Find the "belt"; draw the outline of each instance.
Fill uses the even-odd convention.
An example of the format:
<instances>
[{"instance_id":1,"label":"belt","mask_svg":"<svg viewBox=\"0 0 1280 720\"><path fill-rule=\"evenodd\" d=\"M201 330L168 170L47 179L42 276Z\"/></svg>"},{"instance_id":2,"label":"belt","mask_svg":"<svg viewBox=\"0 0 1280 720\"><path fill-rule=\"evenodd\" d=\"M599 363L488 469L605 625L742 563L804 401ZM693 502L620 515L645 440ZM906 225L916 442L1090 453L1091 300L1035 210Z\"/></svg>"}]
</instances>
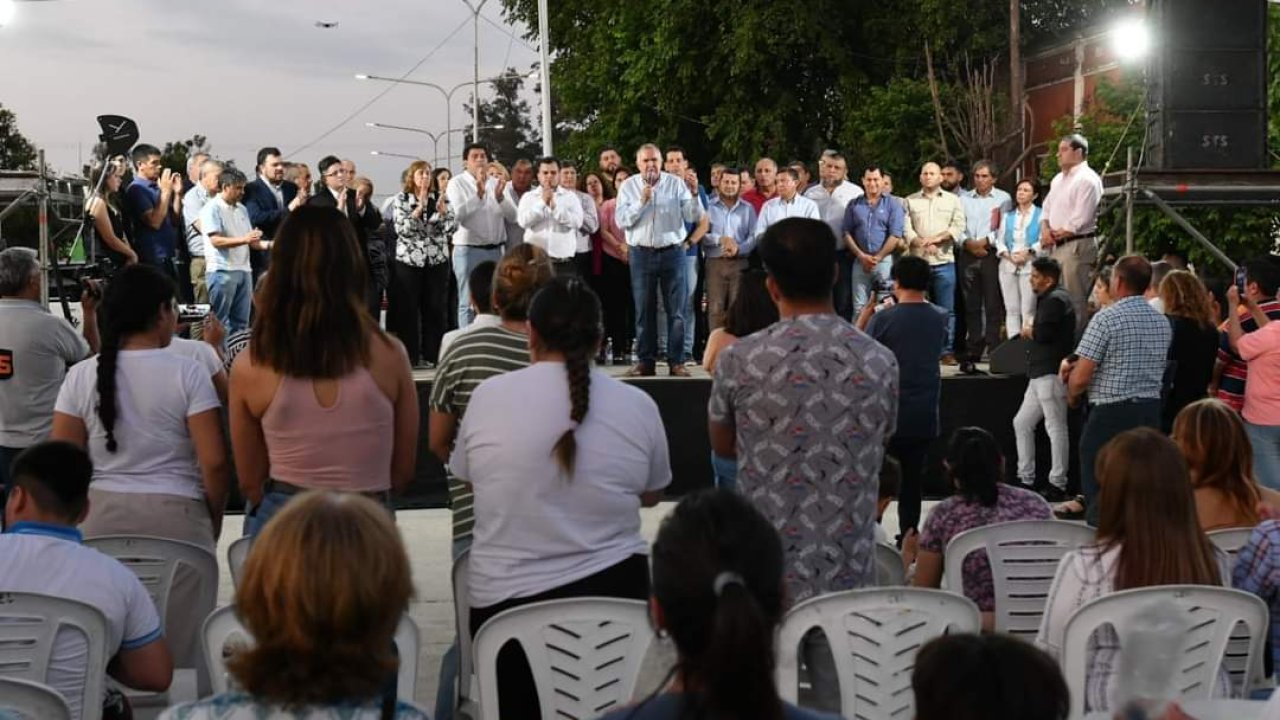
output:
<instances>
[{"instance_id":1,"label":"belt","mask_svg":"<svg viewBox=\"0 0 1280 720\"><path fill-rule=\"evenodd\" d=\"M474 245L466 244L458 244L457 247L465 247L477 249L488 249L501 248L505 245L502 243L497 243L495 244Z\"/></svg>"},{"instance_id":2,"label":"belt","mask_svg":"<svg viewBox=\"0 0 1280 720\"><path fill-rule=\"evenodd\" d=\"M306 488L286 482L274 479L268 479L265 484L264 493L274 492L289 496L295 495L317 489L315 488ZM389 498L390 494L388 490L379 491L359 492L360 495L385 503Z\"/></svg>"},{"instance_id":3,"label":"belt","mask_svg":"<svg viewBox=\"0 0 1280 720\"><path fill-rule=\"evenodd\" d=\"M569 256L571 257L559 258L552 257L550 261L554 264L568 264L574 262L577 258L573 256Z\"/></svg>"},{"instance_id":4,"label":"belt","mask_svg":"<svg viewBox=\"0 0 1280 720\"><path fill-rule=\"evenodd\" d=\"M683 243L676 243L674 244L670 244L659 247L641 246L635 246L631 249L638 250L644 250L659 253L668 251L680 247L682 247Z\"/></svg>"},{"instance_id":5,"label":"belt","mask_svg":"<svg viewBox=\"0 0 1280 720\"><path fill-rule=\"evenodd\" d=\"M1079 234L1057 241L1056 245L1063 245L1068 244L1077 240L1096 238L1100 234L1095 231L1089 233Z\"/></svg>"}]
</instances>

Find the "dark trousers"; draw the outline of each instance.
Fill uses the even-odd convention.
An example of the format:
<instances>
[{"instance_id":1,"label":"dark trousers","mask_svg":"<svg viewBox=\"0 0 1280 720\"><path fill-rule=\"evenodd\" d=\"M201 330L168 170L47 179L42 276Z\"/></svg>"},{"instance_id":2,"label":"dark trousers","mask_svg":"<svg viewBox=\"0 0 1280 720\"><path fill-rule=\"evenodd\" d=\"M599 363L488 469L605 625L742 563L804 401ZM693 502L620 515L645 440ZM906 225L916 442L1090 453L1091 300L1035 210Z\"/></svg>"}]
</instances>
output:
<instances>
[{"instance_id":1,"label":"dark trousers","mask_svg":"<svg viewBox=\"0 0 1280 720\"><path fill-rule=\"evenodd\" d=\"M576 257L563 260L557 259L552 261L553 269L556 277L560 279L576 278L580 276L580 267Z\"/></svg>"},{"instance_id":2,"label":"dark trousers","mask_svg":"<svg viewBox=\"0 0 1280 720\"><path fill-rule=\"evenodd\" d=\"M610 597L641 600L649 600L649 572L647 556L637 554L615 565L585 578L533 596L515 598L482 608L470 608L469 627L473 638L487 620L506 610L532 603L548 600L583 597ZM497 656L498 707L494 716L509 720L537 719L541 717L537 692L524 650L517 642L511 641L502 647Z\"/></svg>"},{"instance_id":3,"label":"dark trousers","mask_svg":"<svg viewBox=\"0 0 1280 720\"><path fill-rule=\"evenodd\" d=\"M657 353L657 296L661 291L668 323L666 356L669 363L675 365L685 362L684 337L689 328L686 322L689 297L685 277L685 254L682 247L678 245L660 249L632 247L629 258L633 297L637 319L636 328L639 362L650 367L654 365Z\"/></svg>"},{"instance_id":4,"label":"dark trousers","mask_svg":"<svg viewBox=\"0 0 1280 720\"><path fill-rule=\"evenodd\" d=\"M1101 449L1112 439L1125 431L1141 427L1159 428L1161 419L1161 401L1157 399L1138 399L1090 406L1081 435L1079 448L1081 485L1086 504L1086 521L1096 528L1100 510L1098 502L1099 487L1095 475L1095 460Z\"/></svg>"},{"instance_id":5,"label":"dark trousers","mask_svg":"<svg viewBox=\"0 0 1280 720\"><path fill-rule=\"evenodd\" d=\"M387 329L404 343L411 362L417 364L422 361L437 362L441 339L446 329L449 310L449 281L451 274L448 262L433 266L417 267L397 262L394 269L388 301Z\"/></svg>"},{"instance_id":6,"label":"dark trousers","mask_svg":"<svg viewBox=\"0 0 1280 720\"><path fill-rule=\"evenodd\" d=\"M899 529L903 537L910 528L917 528L921 513L922 489L927 460L928 449L935 438L926 438L894 436L887 447L887 452L898 461L901 467L901 481L898 500Z\"/></svg>"},{"instance_id":7,"label":"dark trousers","mask_svg":"<svg viewBox=\"0 0 1280 720\"><path fill-rule=\"evenodd\" d=\"M849 321L853 321L853 299L852 288L853 254L847 249L837 250L837 265L838 273L833 292L834 307L837 315Z\"/></svg>"},{"instance_id":8,"label":"dark trousers","mask_svg":"<svg viewBox=\"0 0 1280 720\"><path fill-rule=\"evenodd\" d=\"M993 251L988 253L986 257L979 258L961 249L958 255L961 277L961 289L966 330L965 357L975 362L981 359L984 348L993 349L1000 344L1000 325L1004 316L1003 297L999 283L999 260Z\"/></svg>"},{"instance_id":9,"label":"dark trousers","mask_svg":"<svg viewBox=\"0 0 1280 720\"><path fill-rule=\"evenodd\" d=\"M628 357L635 324L635 316L632 295L630 270L627 263L605 254L602 259L603 266L597 291L603 306L606 336L611 343L614 357Z\"/></svg>"}]
</instances>

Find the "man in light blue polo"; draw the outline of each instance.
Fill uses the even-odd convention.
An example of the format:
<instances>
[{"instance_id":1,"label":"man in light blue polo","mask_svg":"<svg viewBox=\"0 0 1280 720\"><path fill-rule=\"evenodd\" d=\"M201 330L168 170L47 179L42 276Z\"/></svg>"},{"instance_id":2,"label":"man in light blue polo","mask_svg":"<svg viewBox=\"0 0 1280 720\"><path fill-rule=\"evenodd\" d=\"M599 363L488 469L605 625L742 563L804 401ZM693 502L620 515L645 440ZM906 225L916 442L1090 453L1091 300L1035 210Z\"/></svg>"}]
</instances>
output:
<instances>
[{"instance_id":1,"label":"man in light blue polo","mask_svg":"<svg viewBox=\"0 0 1280 720\"><path fill-rule=\"evenodd\" d=\"M853 257L851 276L853 317L857 317L878 288L889 288L893 253L903 241L905 213L902 203L887 190L882 171L877 165L866 167L862 177L864 194L850 202L846 209L841 236L845 247Z\"/></svg>"},{"instance_id":2,"label":"man in light blue polo","mask_svg":"<svg viewBox=\"0 0 1280 720\"><path fill-rule=\"evenodd\" d=\"M710 330L724 326L727 309L737 293L742 271L747 267L749 256L755 246L754 227L756 217L754 208L739 196L741 180L738 168L725 168L719 177L717 192L708 205L709 230L700 241L706 257L706 285L708 312L708 326Z\"/></svg>"},{"instance_id":3,"label":"man in light blue polo","mask_svg":"<svg viewBox=\"0 0 1280 720\"><path fill-rule=\"evenodd\" d=\"M247 180L243 173L233 168L225 168L218 179L219 194L211 199L201 212L201 225L206 237L206 277L212 310L229 334L248 328L252 295L250 248L264 250L270 247L269 241L261 241L263 231L253 228L246 208L241 202Z\"/></svg>"},{"instance_id":4,"label":"man in light blue polo","mask_svg":"<svg viewBox=\"0 0 1280 720\"><path fill-rule=\"evenodd\" d=\"M684 272L686 243L686 222L696 222L704 215L698 197L691 192L686 181L661 170L662 154L656 145L649 143L640 147L636 156L638 173L628 178L619 189L615 222L624 230L630 250L629 261L637 320L638 363L628 372L628 376L651 376L655 374L657 324L656 315L657 293L661 291L668 316L667 354L671 376L687 377L689 373L685 367L684 340L689 314Z\"/></svg>"},{"instance_id":5,"label":"man in light blue polo","mask_svg":"<svg viewBox=\"0 0 1280 720\"><path fill-rule=\"evenodd\" d=\"M993 349L1000 341L1000 323L1004 316L1003 297L999 283L999 261L994 243L1001 217L1012 209L1013 203L1008 193L995 186L996 166L988 160L979 160L972 167L974 189L959 193L966 220L966 230L962 250L957 252L957 263L964 303L967 336L965 356L960 365L961 373L978 374L976 363L980 361L985 349Z\"/></svg>"}]
</instances>

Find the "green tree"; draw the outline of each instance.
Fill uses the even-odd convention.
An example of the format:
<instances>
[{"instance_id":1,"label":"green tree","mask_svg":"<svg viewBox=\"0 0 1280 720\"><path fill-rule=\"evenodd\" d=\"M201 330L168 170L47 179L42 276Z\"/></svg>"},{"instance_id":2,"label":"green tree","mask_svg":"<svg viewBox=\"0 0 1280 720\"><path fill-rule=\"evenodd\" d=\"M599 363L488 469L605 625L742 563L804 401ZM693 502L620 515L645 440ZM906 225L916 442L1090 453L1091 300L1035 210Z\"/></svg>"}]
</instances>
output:
<instances>
[{"instance_id":1,"label":"green tree","mask_svg":"<svg viewBox=\"0 0 1280 720\"><path fill-rule=\"evenodd\" d=\"M192 155L200 152L209 153L211 148L205 135L194 134L190 139L167 142L162 149L161 163L166 168L185 175L187 162Z\"/></svg>"},{"instance_id":2,"label":"green tree","mask_svg":"<svg viewBox=\"0 0 1280 720\"><path fill-rule=\"evenodd\" d=\"M492 83L494 98L480 100L478 110L481 140L487 145L494 158L510 166L516 159L525 158L532 160L540 154L540 133L534 128L529 103L520 97L525 81L515 68L510 67L502 78ZM466 139L471 137L473 124L469 122L464 127ZM470 104L464 104L464 115L469 118L473 115Z\"/></svg>"},{"instance_id":3,"label":"green tree","mask_svg":"<svg viewBox=\"0 0 1280 720\"><path fill-rule=\"evenodd\" d=\"M36 149L27 138L23 136L18 127L16 114L0 105L0 169L15 170L35 170L38 158Z\"/></svg>"}]
</instances>

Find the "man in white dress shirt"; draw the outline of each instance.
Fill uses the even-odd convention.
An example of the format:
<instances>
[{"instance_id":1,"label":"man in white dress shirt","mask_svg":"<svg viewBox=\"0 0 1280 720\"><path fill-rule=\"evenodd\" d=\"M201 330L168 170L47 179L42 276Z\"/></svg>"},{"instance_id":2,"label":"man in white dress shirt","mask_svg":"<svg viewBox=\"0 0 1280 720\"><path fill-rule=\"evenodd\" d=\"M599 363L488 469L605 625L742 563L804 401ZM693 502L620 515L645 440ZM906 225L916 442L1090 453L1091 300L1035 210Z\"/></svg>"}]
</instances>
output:
<instances>
[{"instance_id":1,"label":"man in white dress shirt","mask_svg":"<svg viewBox=\"0 0 1280 720\"><path fill-rule=\"evenodd\" d=\"M1082 328L1087 318L1086 301L1091 289L1092 276L1097 260L1097 211L1103 188L1100 176L1087 164L1088 142L1082 135L1074 134L1061 139L1058 148L1058 158L1061 171L1053 178L1042 208L1042 227L1040 242L1042 248L1051 248L1051 255L1062 267L1062 286L1072 298L1078 330Z\"/></svg>"},{"instance_id":2,"label":"man in white dress shirt","mask_svg":"<svg viewBox=\"0 0 1280 720\"><path fill-rule=\"evenodd\" d=\"M639 147L636 157L638 173L628 178L618 189L616 223L624 231L629 249L629 263L637 320L637 347L638 363L628 372L629 376L654 376L657 347L656 309L657 293L661 291L668 316L667 353L671 376L687 377L684 351L688 298L685 286L684 269L687 232L685 222L698 222L704 213L698 198L683 179L661 171L662 152L652 143Z\"/></svg>"},{"instance_id":3,"label":"man in white dress shirt","mask_svg":"<svg viewBox=\"0 0 1280 720\"><path fill-rule=\"evenodd\" d=\"M499 177L486 178L489 156L485 145L478 143L469 143L464 150L465 172L454 176L448 184L446 192L449 205L453 208L458 225L453 241L452 264L458 287L458 327L466 327L474 317L469 301L469 276L474 266L487 260L496 262L501 259L507 238L506 221L516 216L517 208L505 193L506 182Z\"/></svg>"},{"instance_id":4,"label":"man in white dress shirt","mask_svg":"<svg viewBox=\"0 0 1280 720\"><path fill-rule=\"evenodd\" d=\"M579 229L583 222L584 215L580 200L574 190L560 185L561 166L555 157L543 157L538 162L538 188L524 194L520 201L517 215L518 223L524 230L524 242L541 248L549 255L558 276L571 276L577 273L576 257Z\"/></svg>"},{"instance_id":5,"label":"man in white dress shirt","mask_svg":"<svg viewBox=\"0 0 1280 720\"><path fill-rule=\"evenodd\" d=\"M577 167L571 161L563 161L560 166L560 187L575 193L582 210L582 220L578 226L575 250L575 263L577 267L577 274L585 278L591 274L591 235L599 229L599 215L594 199L587 193L579 189Z\"/></svg>"},{"instance_id":6,"label":"man in white dress shirt","mask_svg":"<svg viewBox=\"0 0 1280 720\"><path fill-rule=\"evenodd\" d=\"M799 182L798 173L791 167L779 169L776 180L777 196L764 203L755 226L755 236L758 242L770 225L790 217L801 217L822 220L817 203L799 194Z\"/></svg>"},{"instance_id":7,"label":"man in white dress shirt","mask_svg":"<svg viewBox=\"0 0 1280 720\"><path fill-rule=\"evenodd\" d=\"M834 292L836 313L847 320L851 320L854 314L852 287L853 255L843 242L844 232L843 227L846 209L849 204L864 194L864 190L847 179L847 164L845 158L838 153L830 150L824 152L819 161L820 182L809 188L803 193L804 197L813 201L818 207L821 219L831 227L835 238L839 271Z\"/></svg>"}]
</instances>

